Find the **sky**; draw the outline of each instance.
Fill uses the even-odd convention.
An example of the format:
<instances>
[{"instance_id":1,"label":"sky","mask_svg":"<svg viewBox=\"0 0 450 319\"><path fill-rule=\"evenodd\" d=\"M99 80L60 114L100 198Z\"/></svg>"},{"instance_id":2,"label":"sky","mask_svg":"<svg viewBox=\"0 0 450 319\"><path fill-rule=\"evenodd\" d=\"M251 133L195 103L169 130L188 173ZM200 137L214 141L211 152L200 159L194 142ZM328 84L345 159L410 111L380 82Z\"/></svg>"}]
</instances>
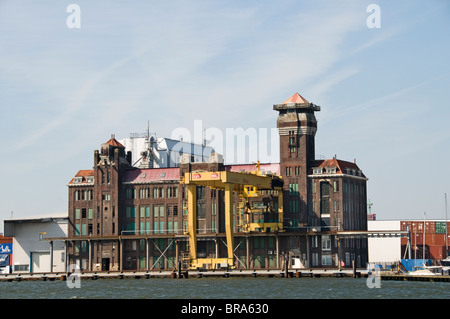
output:
<instances>
[{"instance_id":1,"label":"sky","mask_svg":"<svg viewBox=\"0 0 450 319\"><path fill-rule=\"evenodd\" d=\"M399 219L445 219L444 195L450 193L449 176L445 162L450 156L450 85L450 4L447 0L409 1L360 0L356 1L139 1L42 1L0 0L0 132L2 139L0 150L0 222L4 219L68 211L67 184L80 169L92 169L94 151L113 134L119 139L126 138L133 132L145 132L149 121L151 132L160 137L170 137L178 127L193 131L195 124L201 122L203 129L213 128L225 133L226 129L240 128L268 133L276 127L277 112L272 108L297 92L309 101L322 107L317 114L316 155L356 162L369 179L367 193L378 220ZM270 138L270 153L256 157L263 162L279 162L279 140ZM260 153L252 145L237 152ZM268 146L262 137L258 143Z\"/></svg>"}]
</instances>

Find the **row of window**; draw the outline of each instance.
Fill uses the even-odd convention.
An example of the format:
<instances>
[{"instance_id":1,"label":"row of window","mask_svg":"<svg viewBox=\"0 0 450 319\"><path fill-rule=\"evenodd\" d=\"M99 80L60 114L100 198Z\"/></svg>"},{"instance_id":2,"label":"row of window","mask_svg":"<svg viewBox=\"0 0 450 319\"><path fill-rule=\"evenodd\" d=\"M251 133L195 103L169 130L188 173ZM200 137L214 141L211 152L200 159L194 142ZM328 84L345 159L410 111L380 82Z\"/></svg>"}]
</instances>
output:
<instances>
[{"instance_id":1,"label":"row of window","mask_svg":"<svg viewBox=\"0 0 450 319\"><path fill-rule=\"evenodd\" d=\"M75 190L74 193L74 199L75 201L86 200L93 200L93 190Z\"/></svg>"},{"instance_id":2,"label":"row of window","mask_svg":"<svg viewBox=\"0 0 450 319\"><path fill-rule=\"evenodd\" d=\"M165 215L165 209L166 207L163 205L153 205L153 217L164 217ZM139 217L147 217L147 218L151 217L150 215L151 207L149 206L142 206L140 207L139 208ZM167 212L167 216L178 216L178 205L167 205ZM136 217L137 207L133 206L127 206L126 209L126 217L129 218L134 218Z\"/></svg>"},{"instance_id":3,"label":"row of window","mask_svg":"<svg viewBox=\"0 0 450 319\"><path fill-rule=\"evenodd\" d=\"M158 198L178 198L178 186L172 186L170 187L157 187L149 188L151 187L144 188L140 188L138 192L136 188L129 187L125 189L125 195L126 199L137 199L139 193L139 199L153 198L157 199Z\"/></svg>"},{"instance_id":4,"label":"row of window","mask_svg":"<svg viewBox=\"0 0 450 319\"><path fill-rule=\"evenodd\" d=\"M301 166L287 166L285 170L286 170L286 176L290 176L294 175L295 176L299 176L301 173Z\"/></svg>"}]
</instances>

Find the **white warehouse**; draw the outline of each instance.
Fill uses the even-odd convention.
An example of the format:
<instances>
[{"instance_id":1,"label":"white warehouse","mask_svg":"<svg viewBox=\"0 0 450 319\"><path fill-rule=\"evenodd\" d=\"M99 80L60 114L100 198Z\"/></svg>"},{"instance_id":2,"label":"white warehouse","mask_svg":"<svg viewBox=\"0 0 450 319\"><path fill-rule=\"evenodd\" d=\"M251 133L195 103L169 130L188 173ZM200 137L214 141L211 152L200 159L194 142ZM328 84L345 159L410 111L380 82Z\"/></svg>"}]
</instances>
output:
<instances>
[{"instance_id":1,"label":"white warehouse","mask_svg":"<svg viewBox=\"0 0 450 319\"><path fill-rule=\"evenodd\" d=\"M401 237L386 237L384 238L368 238L368 249L369 263L394 263L399 261L402 259L401 252ZM400 220L388 220L384 221L368 221L368 231L398 231L401 229Z\"/></svg>"},{"instance_id":2,"label":"white warehouse","mask_svg":"<svg viewBox=\"0 0 450 319\"><path fill-rule=\"evenodd\" d=\"M4 220L4 236L13 237L13 273L17 273L62 272L66 272L66 255L64 241L49 242L43 238L48 237L67 237L68 231L68 213L58 213L56 214L49 214L38 216L26 217Z\"/></svg>"}]
</instances>

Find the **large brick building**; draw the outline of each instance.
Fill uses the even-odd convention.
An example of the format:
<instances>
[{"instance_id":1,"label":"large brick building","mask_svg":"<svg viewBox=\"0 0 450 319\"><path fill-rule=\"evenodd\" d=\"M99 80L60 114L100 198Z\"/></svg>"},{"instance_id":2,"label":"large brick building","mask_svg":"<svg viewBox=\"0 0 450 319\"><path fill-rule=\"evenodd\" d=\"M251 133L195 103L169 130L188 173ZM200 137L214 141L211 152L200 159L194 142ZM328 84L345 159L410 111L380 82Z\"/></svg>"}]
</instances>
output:
<instances>
[{"instance_id":1,"label":"large brick building","mask_svg":"<svg viewBox=\"0 0 450 319\"><path fill-rule=\"evenodd\" d=\"M217 171L248 172L256 170L255 165L226 165L213 153L209 161L199 163L185 160L177 167L153 168L138 168L132 166L131 155L112 135L110 140L101 145L100 151L94 151L93 169L79 171L69 183L69 235L66 239L69 263L76 263L84 270L147 270L176 268L179 261L188 248L185 233L187 226L186 206L187 196L186 187L181 181L185 173L197 171ZM234 266L238 268L280 268L287 255L291 267L331 267L350 266L353 259L361 267L367 262L367 240L360 238L339 239L340 232L351 230L362 231L367 229L366 183L367 179L355 163L337 159L315 160L315 135L318 125L314 113L321 108L311 103L296 93L289 99L272 107L278 112L277 126L280 136L280 164L259 164L260 171L283 177L283 195L283 231L260 231L244 232L240 222L244 213L236 193L234 197L233 213L234 249ZM226 252L225 234L224 191L207 187L198 187L196 204L197 210L197 256L202 257L216 257ZM253 200L252 205L264 205L275 200L278 190L263 190L258 198ZM252 214L252 219L262 222L272 215Z\"/></svg>"}]
</instances>

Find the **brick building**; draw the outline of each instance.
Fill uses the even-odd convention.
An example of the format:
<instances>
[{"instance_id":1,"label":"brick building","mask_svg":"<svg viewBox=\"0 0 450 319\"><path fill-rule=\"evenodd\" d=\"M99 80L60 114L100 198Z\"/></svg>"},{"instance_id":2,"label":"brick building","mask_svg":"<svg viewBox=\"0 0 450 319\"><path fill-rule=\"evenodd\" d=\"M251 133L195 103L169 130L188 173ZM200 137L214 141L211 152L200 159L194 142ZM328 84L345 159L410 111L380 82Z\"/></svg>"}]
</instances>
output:
<instances>
[{"instance_id":1,"label":"brick building","mask_svg":"<svg viewBox=\"0 0 450 319\"><path fill-rule=\"evenodd\" d=\"M68 184L69 197L69 234L66 240L69 263L76 263L84 270L137 270L174 269L187 247L185 232L187 225L186 206L187 194L185 185L180 182L186 172L203 171L251 172L256 169L254 164L242 165L225 165L219 156L212 154L208 162L191 162L189 157L184 157L179 167L149 168L132 167L131 153L112 136L110 140L101 145L100 151L94 151L94 165L92 170L80 170ZM287 256L291 267L331 267L350 266L350 260L355 260L359 266L364 267L367 260L367 240L358 238L339 239L339 232L350 230L367 230L366 179L356 163L333 159L315 160L315 134L318 126L314 114L320 107L310 103L296 93L286 101L273 107L278 113L277 125L280 136L280 164L260 164L259 170L283 177L283 231L260 231L244 232L240 226L240 219L243 215L238 196L234 196L233 214L234 246L234 266L238 268L280 268ZM210 258L226 253L224 205L224 191L205 187L197 187L197 256ZM277 190L265 190L250 204L263 206L276 201ZM259 221L276 216L254 214L250 217Z\"/></svg>"}]
</instances>

